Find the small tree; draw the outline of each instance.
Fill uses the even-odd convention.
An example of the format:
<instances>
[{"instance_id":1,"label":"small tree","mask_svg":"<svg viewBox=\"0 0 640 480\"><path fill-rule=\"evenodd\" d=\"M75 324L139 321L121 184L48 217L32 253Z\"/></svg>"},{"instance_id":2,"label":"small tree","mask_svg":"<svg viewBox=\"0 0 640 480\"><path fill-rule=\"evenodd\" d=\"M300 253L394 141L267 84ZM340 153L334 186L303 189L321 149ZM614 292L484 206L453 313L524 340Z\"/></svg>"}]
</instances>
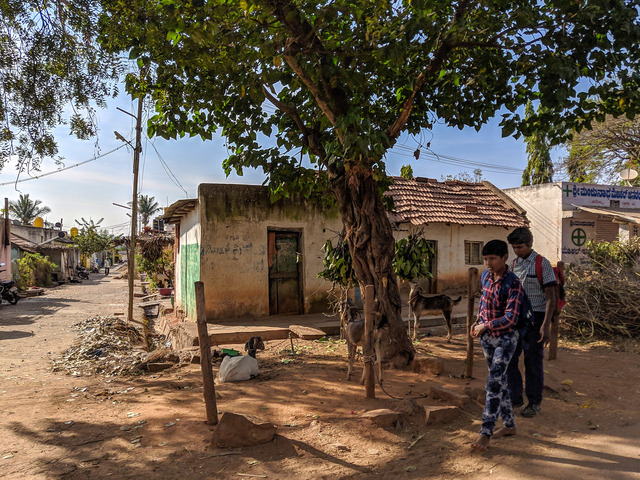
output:
<instances>
[{"instance_id":1,"label":"small tree","mask_svg":"<svg viewBox=\"0 0 640 480\"><path fill-rule=\"evenodd\" d=\"M575 132L571 140L567 143L568 155L562 162L572 182L598 182L616 183L620 181L618 174L621 170L629 168L640 169L640 119L630 120L624 117L616 118L608 116L601 122L594 123L591 129ZM640 184L640 177L631 183Z\"/></svg>"},{"instance_id":2,"label":"small tree","mask_svg":"<svg viewBox=\"0 0 640 480\"><path fill-rule=\"evenodd\" d=\"M155 199L155 196L141 195L140 194L138 204L138 213L142 218L142 222L145 227L149 225L149 220L153 214L163 209L162 208Z\"/></svg>"},{"instance_id":3,"label":"small tree","mask_svg":"<svg viewBox=\"0 0 640 480\"><path fill-rule=\"evenodd\" d=\"M76 222L81 228L78 234L75 238L76 243L80 251L83 256L89 256L94 253L100 252L107 249L111 246L115 236L108 233L107 229L99 230L100 223L104 220L101 218L98 222L94 222L91 218L89 222L82 217L81 221L75 220Z\"/></svg>"},{"instance_id":4,"label":"small tree","mask_svg":"<svg viewBox=\"0 0 640 480\"><path fill-rule=\"evenodd\" d=\"M528 163L522 175L522 186L543 184L552 182L554 170L550 152L550 144L544 133L539 131L531 134L525 137L526 149L528 159ZM525 115L528 119L534 116L534 111L531 102L526 105Z\"/></svg>"},{"instance_id":5,"label":"small tree","mask_svg":"<svg viewBox=\"0 0 640 480\"><path fill-rule=\"evenodd\" d=\"M441 181L449 181L458 180L463 182L472 183L480 183L485 179L481 168L475 168L471 174L467 171L462 171L454 175L441 176Z\"/></svg>"},{"instance_id":6,"label":"small tree","mask_svg":"<svg viewBox=\"0 0 640 480\"><path fill-rule=\"evenodd\" d=\"M11 215L25 225L30 225L37 217L45 215L51 212L50 208L46 206L40 206L42 202L41 200L33 200L29 198L29 194L20 194L18 200L9 202L9 210Z\"/></svg>"}]
</instances>

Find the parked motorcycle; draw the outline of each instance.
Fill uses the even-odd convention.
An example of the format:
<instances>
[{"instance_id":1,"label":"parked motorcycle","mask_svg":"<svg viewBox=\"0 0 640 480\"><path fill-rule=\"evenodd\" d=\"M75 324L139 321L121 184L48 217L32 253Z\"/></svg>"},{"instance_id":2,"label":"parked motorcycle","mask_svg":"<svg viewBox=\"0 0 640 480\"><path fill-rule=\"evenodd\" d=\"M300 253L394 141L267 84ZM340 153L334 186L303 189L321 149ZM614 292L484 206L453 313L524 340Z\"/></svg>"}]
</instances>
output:
<instances>
[{"instance_id":1,"label":"parked motorcycle","mask_svg":"<svg viewBox=\"0 0 640 480\"><path fill-rule=\"evenodd\" d=\"M0 281L0 301L5 300L9 303L14 305L18 302L19 298L18 294L18 290L13 280L9 280L7 281ZM6 265L1 262L0 267L4 267ZM1 273L6 270L0 270Z\"/></svg>"},{"instance_id":2,"label":"parked motorcycle","mask_svg":"<svg viewBox=\"0 0 640 480\"><path fill-rule=\"evenodd\" d=\"M89 274L86 269L86 268L80 265L76 265L75 271L76 269L76 274L79 278L84 279L89 279Z\"/></svg>"}]
</instances>

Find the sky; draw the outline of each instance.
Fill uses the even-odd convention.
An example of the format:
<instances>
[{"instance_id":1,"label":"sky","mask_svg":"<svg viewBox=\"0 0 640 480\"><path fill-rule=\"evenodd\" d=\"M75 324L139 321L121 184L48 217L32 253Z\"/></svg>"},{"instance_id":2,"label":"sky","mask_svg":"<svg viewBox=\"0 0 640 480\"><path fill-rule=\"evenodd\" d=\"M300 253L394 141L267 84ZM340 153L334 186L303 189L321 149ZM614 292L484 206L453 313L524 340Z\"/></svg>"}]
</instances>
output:
<instances>
[{"instance_id":1,"label":"sky","mask_svg":"<svg viewBox=\"0 0 640 480\"><path fill-rule=\"evenodd\" d=\"M115 130L134 143L135 119L116 108L135 113L135 105L124 95L108 103L108 108L98 110L98 139L82 141L70 136L65 126L55 130L60 156L64 157L63 164L59 166L52 160L45 160L38 172L23 173L18 177L14 165L8 162L0 173L0 194L2 199L17 200L20 192L40 201L52 210L44 219L53 223L62 221L63 229L69 231L82 218L96 222L113 234L129 234L131 218L127 216L128 209L113 204L125 205L132 200L133 176L132 171L133 149L115 137ZM449 175L454 176L465 171L472 175L475 168L481 168L484 178L500 188L520 187L522 172L527 163L524 139L502 138L498 118L477 132L473 129L459 129L438 125L416 138L402 138L387 156L387 174L399 176L402 165L412 164L414 176L440 179ZM261 171L246 170L242 178L234 174L226 178L221 165L227 154L223 138L215 137L209 141L203 141L199 138L187 138L176 140L151 139L143 138L139 175L139 194L153 196L162 208L180 199L197 197L197 186L202 183L233 183L262 184L264 177ZM415 159L413 153L419 145L430 143L430 154L422 147L419 161ZM565 153L558 149L551 153L555 162ZM553 180L562 180L557 175Z\"/></svg>"}]
</instances>

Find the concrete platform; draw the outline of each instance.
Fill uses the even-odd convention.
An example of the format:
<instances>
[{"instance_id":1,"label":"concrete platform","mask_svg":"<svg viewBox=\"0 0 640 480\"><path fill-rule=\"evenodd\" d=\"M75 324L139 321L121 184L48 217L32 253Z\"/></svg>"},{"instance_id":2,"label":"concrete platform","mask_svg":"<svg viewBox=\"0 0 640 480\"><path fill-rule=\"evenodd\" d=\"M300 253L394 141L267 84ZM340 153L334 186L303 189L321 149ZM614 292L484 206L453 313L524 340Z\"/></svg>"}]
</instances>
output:
<instances>
[{"instance_id":1,"label":"concrete platform","mask_svg":"<svg viewBox=\"0 0 640 480\"><path fill-rule=\"evenodd\" d=\"M243 344L254 336L260 336L264 341L288 339L290 335L297 336L289 327L294 326L308 327L322 331L326 336L336 336L340 334L340 323L338 317L320 313L303 315L275 315L267 317L251 318L238 318L218 320L208 324L208 332L212 346ZM172 348L177 350L198 345L197 323L190 321L176 323L171 321L173 316L164 316L159 322L161 333L166 334L171 341ZM442 315L422 317L419 324L421 329L446 325ZM453 324L466 324L466 299L454 308L452 318ZM408 307L404 307L402 319L406 324L408 320Z\"/></svg>"}]
</instances>

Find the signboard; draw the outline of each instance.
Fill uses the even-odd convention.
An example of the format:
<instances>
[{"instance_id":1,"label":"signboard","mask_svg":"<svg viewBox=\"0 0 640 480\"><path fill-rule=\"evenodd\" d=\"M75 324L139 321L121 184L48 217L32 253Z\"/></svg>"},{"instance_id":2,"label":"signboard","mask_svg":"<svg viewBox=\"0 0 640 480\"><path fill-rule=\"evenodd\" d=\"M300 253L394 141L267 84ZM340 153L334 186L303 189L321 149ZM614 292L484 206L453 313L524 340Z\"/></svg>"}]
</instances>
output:
<instances>
[{"instance_id":1,"label":"signboard","mask_svg":"<svg viewBox=\"0 0 640 480\"><path fill-rule=\"evenodd\" d=\"M563 207L570 207L571 205L582 206L628 208L640 209L640 188L634 187L603 185L566 182L562 182L561 186L562 192L562 203Z\"/></svg>"},{"instance_id":2,"label":"signboard","mask_svg":"<svg viewBox=\"0 0 640 480\"><path fill-rule=\"evenodd\" d=\"M596 222L595 215L593 219L567 218L563 218L562 239L562 251L561 258L567 265L572 263L577 266L586 266L590 265L590 261L587 255L586 242L596 238Z\"/></svg>"}]
</instances>

